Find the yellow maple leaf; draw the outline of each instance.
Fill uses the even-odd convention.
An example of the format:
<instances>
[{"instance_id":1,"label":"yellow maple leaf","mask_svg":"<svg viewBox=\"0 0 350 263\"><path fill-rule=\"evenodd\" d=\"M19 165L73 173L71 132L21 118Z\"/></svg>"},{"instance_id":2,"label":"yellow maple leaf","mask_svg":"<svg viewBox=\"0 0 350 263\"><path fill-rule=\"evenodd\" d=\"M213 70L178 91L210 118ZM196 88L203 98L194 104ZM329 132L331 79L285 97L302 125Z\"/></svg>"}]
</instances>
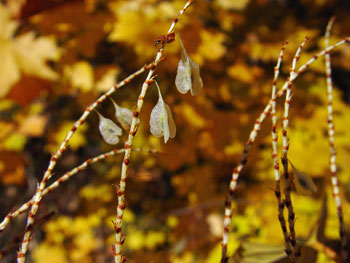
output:
<instances>
[{"instance_id":1,"label":"yellow maple leaf","mask_svg":"<svg viewBox=\"0 0 350 263\"><path fill-rule=\"evenodd\" d=\"M46 64L47 60L57 60L60 56L60 50L56 45L54 39L50 37L41 37L35 38L34 32L29 32L14 38L14 33L18 26L18 23L10 18L10 14L6 7L0 4L0 57L2 58L2 62L0 66L0 76L6 76L6 78L0 78L0 98L4 97L9 91L12 85L20 79L21 72L32 75L51 80L57 79L58 75Z\"/></svg>"}]
</instances>

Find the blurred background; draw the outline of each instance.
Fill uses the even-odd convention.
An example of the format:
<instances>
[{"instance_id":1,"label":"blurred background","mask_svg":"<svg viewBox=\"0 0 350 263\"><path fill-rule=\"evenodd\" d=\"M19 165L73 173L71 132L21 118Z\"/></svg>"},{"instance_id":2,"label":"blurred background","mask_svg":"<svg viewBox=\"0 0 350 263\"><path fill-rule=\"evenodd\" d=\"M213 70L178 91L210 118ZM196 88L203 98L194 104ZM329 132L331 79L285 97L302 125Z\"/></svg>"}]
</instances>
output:
<instances>
[{"instance_id":1,"label":"blurred background","mask_svg":"<svg viewBox=\"0 0 350 263\"><path fill-rule=\"evenodd\" d=\"M302 65L324 46L324 32L330 17L336 16L330 43L334 43L350 35L350 2L331 0L213 0L197 0L180 19L176 28L190 56L200 67L204 88L200 96L182 95L176 90L175 79L178 62L182 54L178 40L166 46L165 59L156 69L157 79L164 99L172 110L177 127L177 136L164 144L163 139L152 136L149 130L149 114L159 98L155 85L150 87L140 116L141 122L133 147L160 150L161 154L133 153L127 181L126 205L123 230L126 234L124 253L130 262L220 262L224 204L233 168L239 163L244 146L256 119L269 100L274 68L283 42L289 39L278 87L282 86L288 74L295 51L306 36L310 37L298 63ZM186 1L127 0L123 1L84 0L3 0L0 4L0 212L1 219L15 207L30 199L48 164L50 157L84 109L114 84L153 60L157 51L154 41L167 32L172 20ZM115 239L112 221L116 216L117 198L113 184L119 184L122 154L92 165L43 198L38 214L27 262L73 263L112 262L112 245ZM312 177L319 190L314 195L305 197L292 193L296 215L296 234L306 244L317 230L322 232L322 242L334 249L338 248L338 222L330 188L329 151L327 132L327 99L324 61L322 57L305 73L294 82L290 117L290 159L297 168ZM247 242L282 246L278 248L283 254L283 237L278 223L271 152L271 122L268 117L249 155L248 162L241 175L235 197L229 249L229 253L238 257ZM338 170L345 219L349 230L350 186L350 46L344 45L332 53L332 76L336 87L334 92L335 136ZM68 150L55 168L52 182L87 159L114 148L103 141L98 129L98 116L93 112L70 141ZM24 232L26 213L14 220L0 236L1 262L15 262L16 252ZM117 103L132 110L146 75L143 74L111 96ZM332 262L325 253L305 245L309 262ZM97 108L104 116L115 120L113 103L107 100ZM280 122L283 102L279 99L277 108ZM125 131L117 148L122 148L127 135ZM280 138L281 121L278 126Z\"/></svg>"}]
</instances>

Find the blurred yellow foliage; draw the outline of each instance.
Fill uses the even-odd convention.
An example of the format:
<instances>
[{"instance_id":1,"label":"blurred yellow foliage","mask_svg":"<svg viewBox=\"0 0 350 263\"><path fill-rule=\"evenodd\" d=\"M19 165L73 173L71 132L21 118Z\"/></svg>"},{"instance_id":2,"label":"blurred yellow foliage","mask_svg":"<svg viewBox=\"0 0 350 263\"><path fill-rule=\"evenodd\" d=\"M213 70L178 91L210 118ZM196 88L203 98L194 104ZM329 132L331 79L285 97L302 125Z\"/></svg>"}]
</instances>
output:
<instances>
[{"instance_id":1,"label":"blurred yellow foliage","mask_svg":"<svg viewBox=\"0 0 350 263\"><path fill-rule=\"evenodd\" d=\"M68 259L67 252L64 247L47 243L41 243L33 252L33 259L34 263L46 263L49 261L48 260L53 263L63 263L68 262Z\"/></svg>"},{"instance_id":2,"label":"blurred yellow foliage","mask_svg":"<svg viewBox=\"0 0 350 263\"><path fill-rule=\"evenodd\" d=\"M125 243L126 247L131 250L138 250L142 248L145 244L145 234L140 230L129 228L129 232L130 231Z\"/></svg>"},{"instance_id":3,"label":"blurred yellow foliage","mask_svg":"<svg viewBox=\"0 0 350 263\"><path fill-rule=\"evenodd\" d=\"M246 64L242 63L238 63L228 68L228 75L242 82L242 83L251 84L255 81L260 78L262 74L262 70L258 67L248 67Z\"/></svg>"},{"instance_id":4,"label":"blurred yellow foliage","mask_svg":"<svg viewBox=\"0 0 350 263\"><path fill-rule=\"evenodd\" d=\"M146 0L138 0L136 1L117 1L111 4L111 10L115 13L116 21L109 36L109 41L116 41L125 42L131 45L136 53L145 59L152 57L156 52L157 50L154 46L154 42L156 41L157 37L166 33L174 16L175 16L177 11L172 3L166 2L162 2L156 5L155 6L154 1ZM173 53L177 50L174 45L169 45L167 52ZM149 30L144 30L146 28Z\"/></svg>"},{"instance_id":5,"label":"blurred yellow foliage","mask_svg":"<svg viewBox=\"0 0 350 263\"><path fill-rule=\"evenodd\" d=\"M120 70L116 68L112 68L114 69L109 69L100 79L97 83L96 81L96 90L99 92L105 92L111 88L117 81L116 82L116 77L119 73Z\"/></svg>"},{"instance_id":6,"label":"blurred yellow foliage","mask_svg":"<svg viewBox=\"0 0 350 263\"><path fill-rule=\"evenodd\" d=\"M45 127L47 123L47 117L39 115L31 115L27 116L22 120L20 122L19 132L24 135L27 136L35 137L39 137L44 133Z\"/></svg>"},{"instance_id":7,"label":"blurred yellow foliage","mask_svg":"<svg viewBox=\"0 0 350 263\"><path fill-rule=\"evenodd\" d=\"M71 128L73 127L74 123L75 122L64 121L60 126L57 130L57 131L51 133L50 135L51 139L51 143L46 146L46 150L49 152L53 152L58 149L59 146L66 136ZM84 132L88 129L88 124L84 123L75 133L69 143L69 147L70 147L74 150L78 149L80 147L86 143L86 136L84 136Z\"/></svg>"},{"instance_id":8,"label":"blurred yellow foliage","mask_svg":"<svg viewBox=\"0 0 350 263\"><path fill-rule=\"evenodd\" d=\"M234 0L236 1L228 0L217 0L216 2L218 6L219 6L224 9L242 10L243 9L249 4L250 0Z\"/></svg>"},{"instance_id":9,"label":"blurred yellow foliage","mask_svg":"<svg viewBox=\"0 0 350 263\"><path fill-rule=\"evenodd\" d=\"M65 77L71 84L73 88L82 90L83 92L87 92L92 90L94 82L94 74L93 69L89 63L85 61L80 61L72 65L67 65L64 69L64 73Z\"/></svg>"},{"instance_id":10,"label":"blurred yellow foliage","mask_svg":"<svg viewBox=\"0 0 350 263\"><path fill-rule=\"evenodd\" d=\"M174 216L169 216L166 221L167 226L171 228L175 228L178 224L178 218Z\"/></svg>"},{"instance_id":11,"label":"blurred yellow foliage","mask_svg":"<svg viewBox=\"0 0 350 263\"><path fill-rule=\"evenodd\" d=\"M166 89L164 99L174 106L174 115L179 131L177 137L166 145L158 138L149 135L149 115L156 92L145 95L140 125L132 147L146 149L162 149L165 154L148 156L143 153L133 152L127 180L126 201L122 231L126 237L123 252L131 262L167 261L180 263L207 262L220 262L223 225L223 205L233 166L238 163L256 116L262 110L270 95L274 64L278 57L283 41L289 40L281 70L280 85L289 72L293 56L306 35L311 38L301 54L298 66L308 61L317 49L324 46L321 29L328 18L310 16L305 12L301 23L298 10L302 8L320 13L316 6L334 5L326 0L291 2L286 10L281 8L283 1L273 6L266 0L218 0L195 2L178 21L174 43L167 45L164 54L166 60L157 66L155 73ZM156 39L166 33L185 0L166 1L150 0L86 0L55 3L48 1L24 1L23 14L18 1L15 12L0 4L0 55L2 62L0 69L0 98L7 96L6 100L0 102L0 179L3 184L23 184L28 182L27 171L41 172L48 157L47 152L54 153L74 124L77 114L115 83L117 78L125 77L145 63L151 62L159 47L154 46ZM115 212L117 195L114 186L120 180L120 157L94 165L92 172L98 174L97 181L84 181L84 186L72 185L80 194L71 202L69 195L50 193L59 210L67 203L66 213L73 212L76 218L58 215L48 223L42 223L44 235L33 235L32 262L106 262L112 256L110 247L115 241L115 230L112 223L116 218ZM296 167L314 178L320 191L309 198L292 193L296 222L297 238L306 240L318 217L324 188L330 196L329 149L327 134L327 99L324 75L324 60L320 59L310 68L318 74L303 74L292 86L293 99L291 104L289 137L290 147L289 157ZM271 156L271 123L269 119L261 126L261 132L248 155L249 164L242 172L235 198L228 248L230 256L246 241L280 245L284 243L278 220L277 202L273 193L274 186L273 167ZM342 198L345 184L349 187L350 111L337 88L334 93L335 143ZM174 85L176 67L181 55L178 37L180 32L190 56L200 64L206 92L194 98L177 94ZM73 149L53 171L61 174L69 161L99 154L111 149L95 138L97 117L93 113L75 133L68 145ZM120 105L133 108L141 85L146 73L113 95ZM326 234L329 238L338 239L338 221L333 199L329 198ZM336 81L343 81L343 71L338 69L349 63L349 49L344 48L333 57ZM343 22L336 25L331 43L338 41L346 31L346 17ZM103 114L109 115L114 111L109 99L97 109ZM278 135L281 142L281 97L278 101ZM15 186L4 190L7 199L14 193L23 194ZM343 203L345 221L348 222L349 201ZM319 253L318 262L327 262L323 254ZM16 11L22 22L15 21L13 17Z\"/></svg>"},{"instance_id":12,"label":"blurred yellow foliage","mask_svg":"<svg viewBox=\"0 0 350 263\"><path fill-rule=\"evenodd\" d=\"M103 202L108 202L112 200L113 199L115 190L113 186L109 185L98 185L100 186L92 185L87 185L82 188L79 193L81 197L82 197L88 200L95 200L93 199Z\"/></svg>"},{"instance_id":13,"label":"blurred yellow foliage","mask_svg":"<svg viewBox=\"0 0 350 263\"><path fill-rule=\"evenodd\" d=\"M189 125L197 129L203 129L206 124L206 122L204 118L196 112L196 110L189 104L185 103L181 105L181 110L184 118L185 118Z\"/></svg>"},{"instance_id":14,"label":"blurred yellow foliage","mask_svg":"<svg viewBox=\"0 0 350 263\"><path fill-rule=\"evenodd\" d=\"M185 252L182 256L178 256L174 255L171 256L171 262L174 263L190 263L194 262L195 256L192 252Z\"/></svg>"},{"instance_id":15,"label":"blurred yellow foliage","mask_svg":"<svg viewBox=\"0 0 350 263\"><path fill-rule=\"evenodd\" d=\"M165 241L165 236L164 232L156 231L150 231L146 234L145 243L145 247L149 249L153 249L159 245L163 244Z\"/></svg>"},{"instance_id":16,"label":"blurred yellow foliage","mask_svg":"<svg viewBox=\"0 0 350 263\"><path fill-rule=\"evenodd\" d=\"M100 209L95 213L88 216L74 218L74 219L68 217L62 216L45 224L44 228L47 234L45 239L34 251L34 263L47 262L47 258L50 258L50 262L61 262L59 263L74 261L86 263L93 262L90 256L91 252L97 247L98 243L94 233L93 229L101 224L106 212L104 209ZM50 253L53 254L49 257Z\"/></svg>"},{"instance_id":17,"label":"blurred yellow foliage","mask_svg":"<svg viewBox=\"0 0 350 263\"><path fill-rule=\"evenodd\" d=\"M226 51L224 44L226 37L224 34L217 32L213 32L203 29L200 32L201 43L198 47L197 51L193 56L194 60L200 65L203 65L204 61L207 60L212 61L220 59L225 53Z\"/></svg>"},{"instance_id":18,"label":"blurred yellow foliage","mask_svg":"<svg viewBox=\"0 0 350 263\"><path fill-rule=\"evenodd\" d=\"M47 60L57 60L60 56L60 50L56 45L54 38L50 37L40 37L36 38L34 33L30 32L14 37L15 32L19 26L18 22L11 19L9 12L4 5L0 4L0 57L3 59L0 67L0 75L5 77L0 78L0 98L4 97L9 91L12 85L16 83L20 78L21 72L32 75L51 80L56 80L58 77L57 73L54 71L46 64Z\"/></svg>"},{"instance_id":19,"label":"blurred yellow foliage","mask_svg":"<svg viewBox=\"0 0 350 263\"><path fill-rule=\"evenodd\" d=\"M325 235L329 238L337 240L339 237L339 222L337 214L337 210L335 206L335 202L332 196L333 191L330 185L327 185L326 187L327 201L328 215L326 223ZM342 192L341 190L340 195L343 201L342 201L342 205L344 220L345 222L349 222L350 218L350 214L347 212L350 211L350 202L348 201L344 201L345 200L343 190ZM330 178L327 179L330 180Z\"/></svg>"},{"instance_id":20,"label":"blurred yellow foliage","mask_svg":"<svg viewBox=\"0 0 350 263\"><path fill-rule=\"evenodd\" d=\"M311 231L315 225L320 213L322 203L315 199L297 194L292 194L292 198L296 215L299 215L295 225L296 231L300 237L304 237L304 238L308 237Z\"/></svg>"},{"instance_id":21,"label":"blurred yellow foliage","mask_svg":"<svg viewBox=\"0 0 350 263\"><path fill-rule=\"evenodd\" d=\"M14 132L16 133L11 133L3 143L3 148L8 150L21 151L23 148L27 140L25 136L22 134L18 133Z\"/></svg>"}]
</instances>

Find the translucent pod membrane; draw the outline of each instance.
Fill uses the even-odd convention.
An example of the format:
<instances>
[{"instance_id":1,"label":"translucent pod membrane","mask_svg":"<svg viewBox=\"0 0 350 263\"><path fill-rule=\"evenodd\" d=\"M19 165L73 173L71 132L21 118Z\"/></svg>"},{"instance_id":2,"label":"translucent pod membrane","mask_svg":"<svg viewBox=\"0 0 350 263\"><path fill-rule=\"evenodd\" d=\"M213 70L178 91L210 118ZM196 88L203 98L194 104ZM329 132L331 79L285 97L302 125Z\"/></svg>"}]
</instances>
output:
<instances>
[{"instance_id":1,"label":"translucent pod membrane","mask_svg":"<svg viewBox=\"0 0 350 263\"><path fill-rule=\"evenodd\" d=\"M122 129L116 124L111 120L102 116L97 110L96 112L98 115L100 120L99 125L99 129L102 136L105 142L109 144L114 145L118 143L119 141L119 136L123 135L122 134Z\"/></svg>"},{"instance_id":2,"label":"translucent pod membrane","mask_svg":"<svg viewBox=\"0 0 350 263\"><path fill-rule=\"evenodd\" d=\"M311 177L304 173L296 169L293 165L290 160L288 160L291 165L294 175L294 182L296 189L297 193L303 195L311 195L312 193L317 191L317 188L313 181Z\"/></svg>"},{"instance_id":3,"label":"translucent pod membrane","mask_svg":"<svg viewBox=\"0 0 350 263\"><path fill-rule=\"evenodd\" d=\"M132 122L133 116L133 115L132 111L127 108L121 107L112 99L110 98L115 108L115 115L118 121L121 125L123 129L128 130L130 127Z\"/></svg>"},{"instance_id":4,"label":"translucent pod membrane","mask_svg":"<svg viewBox=\"0 0 350 263\"><path fill-rule=\"evenodd\" d=\"M182 53L181 58L179 62L175 82L177 88L180 93L185 94L190 90L192 96L199 95L203 88L203 84L202 80L200 76L200 72L198 64L192 61L187 52L179 35L179 39L182 49Z\"/></svg>"},{"instance_id":5,"label":"translucent pod membrane","mask_svg":"<svg viewBox=\"0 0 350 263\"><path fill-rule=\"evenodd\" d=\"M164 136L164 143L168 142L169 137L174 138L176 134L176 127L170 107L165 103L162 97L159 86L158 86L157 82L155 82L158 90L159 96L159 98L157 103L153 109L151 113L150 120L150 130L153 135L157 137L161 137Z\"/></svg>"}]
</instances>

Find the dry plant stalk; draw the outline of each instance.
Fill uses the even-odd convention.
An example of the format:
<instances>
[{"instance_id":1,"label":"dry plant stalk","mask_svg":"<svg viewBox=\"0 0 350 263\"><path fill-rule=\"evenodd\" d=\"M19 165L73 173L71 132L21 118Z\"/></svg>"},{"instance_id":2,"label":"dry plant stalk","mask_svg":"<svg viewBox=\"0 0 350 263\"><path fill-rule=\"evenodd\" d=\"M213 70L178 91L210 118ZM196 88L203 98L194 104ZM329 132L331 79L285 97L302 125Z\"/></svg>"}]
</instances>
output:
<instances>
[{"instance_id":1,"label":"dry plant stalk","mask_svg":"<svg viewBox=\"0 0 350 263\"><path fill-rule=\"evenodd\" d=\"M341 257L344 262L347 262L348 258L347 244L346 235L346 230L344 222L342 208L342 204L340 196L339 185L337 176L336 153L334 143L334 136L335 132L333 118L333 84L331 74L332 74L331 67L331 63L330 54L327 52L325 55L326 79L327 79L327 92L328 104L327 109L328 115L327 119L328 125L328 134L330 149L330 167L333 196L337 210L337 214L339 222L339 231L341 242ZM332 27L334 22L335 17L332 17L329 22L326 29L325 38L325 48L329 47L329 40L331 32Z\"/></svg>"},{"instance_id":2,"label":"dry plant stalk","mask_svg":"<svg viewBox=\"0 0 350 263\"><path fill-rule=\"evenodd\" d=\"M295 261L294 249L292 245L291 246L291 241L288 234L286 223L283 212L284 208L284 201L282 200L280 178L278 153L277 144L278 139L277 130L276 100L277 101L276 93L277 87L276 89L280 68L280 66L283 59L284 51L288 42L285 42L282 48L278 59L277 64L274 69L274 76L272 90L271 101L272 99L271 107L272 129L272 155L274 171L275 179L275 195L277 199L278 205L278 216L285 242L286 248L286 253L291 260Z\"/></svg>"},{"instance_id":3,"label":"dry plant stalk","mask_svg":"<svg viewBox=\"0 0 350 263\"><path fill-rule=\"evenodd\" d=\"M149 86L155 80L153 75L156 67L161 60L163 55L164 48L167 42L168 41L163 41L161 46L158 51L155 59L151 66L148 74L142 86L141 92L138 97L137 104L134 111L132 122L129 132L128 138L124 145L125 152L124 157L122 164L120 184L117 190L118 200L117 212L116 221L114 222L114 226L116 239L115 244L113 249L114 257L114 261L117 263L125 262L126 258L122 254L121 250L125 238L122 232L122 227L124 211L126 207L125 198L125 194L127 174L128 168L130 161L133 140L138 130L139 116L143 105L143 101ZM195 0L189 0L179 12L177 16L174 19L166 35L173 33L179 18L185 11Z\"/></svg>"},{"instance_id":4,"label":"dry plant stalk","mask_svg":"<svg viewBox=\"0 0 350 263\"><path fill-rule=\"evenodd\" d=\"M290 241L293 248L293 251L296 262L300 262L300 248L297 243L294 225L295 225L295 215L292 202L291 196L291 192L290 181L288 171L288 158L287 156L289 148L289 139L287 134L289 122L289 110L292 96L291 92L292 88L292 82L295 74L296 64L300 57L300 53L303 47L309 38L307 36L299 47L293 59L292 66L290 71L290 75L288 80L287 85L286 95L284 107L283 128L282 134L283 136L283 152L282 161L284 173L285 185L284 193L285 195L285 205L288 211L288 221L290 237Z\"/></svg>"},{"instance_id":5,"label":"dry plant stalk","mask_svg":"<svg viewBox=\"0 0 350 263\"><path fill-rule=\"evenodd\" d=\"M227 198L225 202L224 227L223 231L222 246L222 253L221 262L228 262L227 248L229 233L229 228L231 223L232 215L232 203L234 191L237 189L237 183L241 172L247 161L248 154L256 138L261 127L261 124L269 114L271 110L272 104L272 97L267 104L262 112L256 120L253 128L249 136L249 138L245 146L242 154L240 163L233 169L232 177L230 183ZM334 44L315 54L311 59L301 66L294 73L289 80L285 82L281 89L276 93L276 99L282 96L287 89L289 81L294 81L298 76L309 68L311 64L315 62L318 58L327 54L333 49L346 43L350 43L350 37L347 37L342 40Z\"/></svg>"},{"instance_id":6,"label":"dry plant stalk","mask_svg":"<svg viewBox=\"0 0 350 263\"><path fill-rule=\"evenodd\" d=\"M8 214L0 225L0 232L7 226L12 219L30 208L29 212L24 236L17 254L17 263L25 263L25 257L31 237L32 228L35 220L35 216L39 208L42 197L46 194L59 186L63 181L67 180L76 173L86 168L89 164L106 158L117 153L113 151L90 159L85 162L71 171L67 173L46 189L46 184L53 174L52 172L56 165L58 160L66 150L69 141L76 131L85 121L91 112L109 96L115 92L119 88L125 85L137 76L149 69L150 70L142 87L135 110L128 138L122 151L125 152L122 168L122 175L118 193L117 219L115 224L116 232L116 243L114 249L116 262L121 262L122 258L120 253L122 241L121 231L117 232L121 228L123 213L125 208L124 193L127 168L129 164L133 138L137 132L138 122L138 116L142 108L143 100L148 87L153 81L153 75L156 65L164 59L162 57L165 44L170 43L174 40L174 30L179 18L195 0L188 0L173 21L166 36L166 41L157 41L163 45L159 50L153 63L144 66L139 70L132 74L122 81L111 88L93 103L87 107L81 117L76 121L59 147L59 148L51 157L48 168L45 172L41 181L38 185L35 193L31 200L24 204L18 209Z\"/></svg>"},{"instance_id":7,"label":"dry plant stalk","mask_svg":"<svg viewBox=\"0 0 350 263\"><path fill-rule=\"evenodd\" d=\"M17 255L17 262L24 263L36 214L43 196L55 189L62 183L78 172L84 170L88 165L105 159L117 153L124 152L124 157L122 162L120 183L117 191L118 201L116 221L114 225L116 234L116 241L113 249L115 262L125 262L126 258L122 256L121 250L124 239L122 232L123 215L125 207L125 192L128 167L130 160L132 150L133 139L137 132L139 123L139 115L143 105L143 101L149 86L154 80L155 67L163 60L164 46L174 40L174 30L179 18L195 0L188 0L173 21L166 35L159 38L155 44L162 44L158 51L154 60L151 64L145 66L111 88L88 107L72 127L56 152L52 156L47 169L32 198L18 209L8 214L0 225L0 233L8 225L11 220L30 208L28 216L24 237ZM275 171L276 187L275 193L278 200L279 218L286 244L287 254L294 260L299 261L300 251L296 243L294 227L295 216L290 197L290 189L288 175L288 163L287 159L288 143L287 135L289 106L291 98L291 88L292 82L314 62L318 57L326 55L326 62L328 93L328 117L329 137L331 153L330 166L332 178L333 194L337 208L340 225L340 235L342 242L342 258L347 262L345 230L338 184L336 173L336 159L334 145L334 133L332 99L332 84L329 52L336 47L350 41L349 37L329 47L329 37L332 20L327 28L326 39L326 48L312 57L309 61L296 70L296 63L305 40L299 47L294 58L289 78L278 92L276 92L276 85L284 50L286 43L282 49L275 70L272 92L272 96L265 108L256 121L243 151L240 163L234 168L230 185L229 192L225 206L224 230L222 244L222 257L221 262L227 262L227 247L229 232L232 216L232 204L233 194L237 187L237 183L240 173L247 161L248 154L257 136L263 121L271 112L273 122L272 131L273 162ZM69 141L79 127L83 124L90 113L110 95L118 89L128 83L134 78L149 69L149 71L137 100L127 140L122 150L114 150L89 159L69 172L46 188L47 181L53 176L52 172L56 165L58 160L66 150ZM285 112L283 124L283 156L282 160L286 182L285 187L286 202L281 199L279 165L277 156L276 109L276 100L283 95L286 90ZM289 238L283 213L284 203L289 211L288 217L290 236Z\"/></svg>"},{"instance_id":8,"label":"dry plant stalk","mask_svg":"<svg viewBox=\"0 0 350 263\"><path fill-rule=\"evenodd\" d=\"M143 67L126 78L124 80L113 86L104 94L97 99L94 103L87 107L81 117L78 119L70 130L57 151L52 156L48 168L45 172L43 177L40 183L38 183L36 191L32 199L32 205L28 215L26 227L24 237L21 243L20 248L17 254L17 263L25 263L25 256L28 249L28 245L30 241L32 229L35 220L35 216L38 210L43 194L47 181L51 178L53 174L52 172L56 165L58 160L66 150L69 141L77 129L83 124L90 113L110 95L114 93L117 89L127 84L133 79L151 67L150 65L144 65Z\"/></svg>"},{"instance_id":9,"label":"dry plant stalk","mask_svg":"<svg viewBox=\"0 0 350 263\"><path fill-rule=\"evenodd\" d=\"M73 176L78 173L86 169L88 166L97 162L105 160L110 157L119 154L124 153L124 149L115 149L108 152L104 153L92 158L90 158L78 166L72 169L71 171L67 172L54 182L45 188L42 192L42 197L56 189L64 182L68 180ZM12 220L29 209L33 203L33 199L32 199L21 205L18 209L14 210L7 214L7 215L4 219L0 224L0 234L4 230L11 221ZM159 151L150 149L151 150L139 149L138 148L133 151L152 153L159 153Z\"/></svg>"}]
</instances>

